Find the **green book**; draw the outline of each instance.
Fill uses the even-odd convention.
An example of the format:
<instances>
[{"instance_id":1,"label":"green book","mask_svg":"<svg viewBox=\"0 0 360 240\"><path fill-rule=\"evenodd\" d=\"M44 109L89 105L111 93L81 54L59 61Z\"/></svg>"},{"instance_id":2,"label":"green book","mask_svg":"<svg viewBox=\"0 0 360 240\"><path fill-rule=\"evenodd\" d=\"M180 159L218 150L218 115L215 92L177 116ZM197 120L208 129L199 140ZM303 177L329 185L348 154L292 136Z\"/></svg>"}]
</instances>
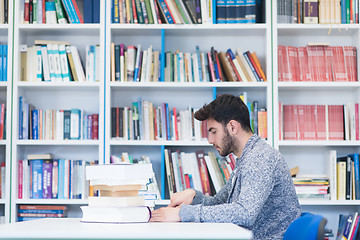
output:
<instances>
[{"instance_id":1,"label":"green book","mask_svg":"<svg viewBox=\"0 0 360 240\"><path fill-rule=\"evenodd\" d=\"M150 24L154 24L154 20L151 9L150 0L145 0L145 4L148 17L149 23Z\"/></svg>"},{"instance_id":2,"label":"green book","mask_svg":"<svg viewBox=\"0 0 360 240\"><path fill-rule=\"evenodd\" d=\"M144 23L144 19L142 10L140 0L135 0L136 9L138 21L138 23L142 24Z\"/></svg>"}]
</instances>

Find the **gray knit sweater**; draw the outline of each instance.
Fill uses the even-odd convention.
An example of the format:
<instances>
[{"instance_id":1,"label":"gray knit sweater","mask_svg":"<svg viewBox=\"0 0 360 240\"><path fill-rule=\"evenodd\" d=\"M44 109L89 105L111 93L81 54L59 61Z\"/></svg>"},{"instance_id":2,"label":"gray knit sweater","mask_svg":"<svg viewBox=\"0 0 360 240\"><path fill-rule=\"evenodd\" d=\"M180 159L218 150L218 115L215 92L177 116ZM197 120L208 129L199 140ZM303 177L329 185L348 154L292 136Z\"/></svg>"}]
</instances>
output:
<instances>
[{"instance_id":1,"label":"gray knit sweater","mask_svg":"<svg viewBox=\"0 0 360 240\"><path fill-rule=\"evenodd\" d=\"M254 134L247 143L241 155L237 160L234 170L226 184L215 196L204 196L200 191L196 191L196 195L191 205L182 205L180 211L180 217L182 222L230 222L244 227L253 231L254 239L271 240L282 239L284 233L291 222L300 216L301 210L287 164L279 152L270 146L258 136Z\"/></svg>"}]
</instances>

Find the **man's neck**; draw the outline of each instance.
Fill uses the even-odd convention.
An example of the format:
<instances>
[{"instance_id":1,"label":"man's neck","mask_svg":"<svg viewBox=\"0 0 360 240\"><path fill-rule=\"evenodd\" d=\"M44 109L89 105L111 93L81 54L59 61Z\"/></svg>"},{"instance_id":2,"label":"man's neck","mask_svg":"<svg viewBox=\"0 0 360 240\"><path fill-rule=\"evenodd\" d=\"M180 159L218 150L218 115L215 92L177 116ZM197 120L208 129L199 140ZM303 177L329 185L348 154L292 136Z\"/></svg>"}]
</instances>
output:
<instances>
[{"instance_id":1,"label":"man's neck","mask_svg":"<svg viewBox=\"0 0 360 240\"><path fill-rule=\"evenodd\" d=\"M253 134L253 133L249 132L251 133L244 132L240 135L242 136L238 138L239 145L238 145L239 147L236 152L233 153L236 155L239 159L244 149L246 144Z\"/></svg>"}]
</instances>

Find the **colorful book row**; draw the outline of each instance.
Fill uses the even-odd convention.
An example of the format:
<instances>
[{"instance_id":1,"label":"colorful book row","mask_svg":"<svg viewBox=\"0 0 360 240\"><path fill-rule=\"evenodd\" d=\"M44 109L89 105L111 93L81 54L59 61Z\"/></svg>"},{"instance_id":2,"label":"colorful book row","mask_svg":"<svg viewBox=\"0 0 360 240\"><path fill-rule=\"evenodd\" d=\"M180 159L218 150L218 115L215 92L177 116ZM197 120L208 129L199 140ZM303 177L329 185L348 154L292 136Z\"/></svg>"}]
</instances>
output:
<instances>
[{"instance_id":1,"label":"colorful book row","mask_svg":"<svg viewBox=\"0 0 360 240\"><path fill-rule=\"evenodd\" d=\"M64 140L91 139L95 140L98 139L98 114L85 114L83 110L74 108L69 110L60 110L36 109L33 105L26 102L23 97L19 97L19 139L48 140Z\"/></svg>"},{"instance_id":2,"label":"colorful book row","mask_svg":"<svg viewBox=\"0 0 360 240\"><path fill-rule=\"evenodd\" d=\"M206 122L201 122L195 119L193 116L196 110L190 106L188 109L182 110L179 111L176 107L170 108L168 103L163 103L159 106L155 107L153 103L139 98L137 102L133 102L131 107L113 107L111 110L111 120L112 122L111 135L113 139L134 140L196 140L198 141L205 140L207 136Z\"/></svg>"},{"instance_id":3,"label":"colorful book row","mask_svg":"<svg viewBox=\"0 0 360 240\"><path fill-rule=\"evenodd\" d=\"M331 1L323 0L306 0L302 1L298 0L297 1L291 0L278 0L277 5L277 11L278 23L287 23L324 24L344 24L359 23L359 0L335 0Z\"/></svg>"},{"instance_id":4,"label":"colorful book row","mask_svg":"<svg viewBox=\"0 0 360 240\"><path fill-rule=\"evenodd\" d=\"M350 46L334 46L320 45L316 46L310 45L303 47L286 46L278 45L278 72L279 81L302 81L325 82L353 82L358 81L357 72L357 51L356 47Z\"/></svg>"},{"instance_id":5,"label":"colorful book row","mask_svg":"<svg viewBox=\"0 0 360 240\"><path fill-rule=\"evenodd\" d=\"M123 44L116 45L112 42L111 49L111 81L117 81L126 82L130 81L141 82L156 82L160 81L173 82L210 82L229 81L236 82L240 81L245 82L260 82L267 81L266 77L259 60L255 52L251 53L250 51L243 52L239 49L236 50L237 56L230 48L223 52L219 52L212 47L209 52L201 52L199 46L195 46L195 52L191 53L190 52L168 51L162 57L160 51L153 50L152 46L143 50L141 45L135 46L131 45L126 48ZM162 65L165 66L162 72ZM164 71L164 76L161 75Z\"/></svg>"},{"instance_id":6,"label":"colorful book row","mask_svg":"<svg viewBox=\"0 0 360 240\"><path fill-rule=\"evenodd\" d=\"M70 23L74 24L91 23L100 23L100 0L86 0L82 1L70 0L57 0L51 1L41 0L31 1L33 0L28 0L23 3L23 14L24 12L23 21L24 24L65 24Z\"/></svg>"},{"instance_id":7,"label":"colorful book row","mask_svg":"<svg viewBox=\"0 0 360 240\"><path fill-rule=\"evenodd\" d=\"M91 82L100 81L100 66L99 62L100 60L99 45L88 45L86 48L86 71L85 73L77 47L64 44L59 44L53 43L43 44L44 42L41 44L33 46L21 45L21 74L20 81L39 82L43 81L48 82L68 82L72 81L85 82ZM36 43L41 41L34 41Z\"/></svg>"},{"instance_id":8,"label":"colorful book row","mask_svg":"<svg viewBox=\"0 0 360 240\"><path fill-rule=\"evenodd\" d=\"M88 195L88 187L85 180L85 166L87 163L83 160L55 159L51 157L48 159L27 159L18 161L18 199L85 199Z\"/></svg>"}]
</instances>

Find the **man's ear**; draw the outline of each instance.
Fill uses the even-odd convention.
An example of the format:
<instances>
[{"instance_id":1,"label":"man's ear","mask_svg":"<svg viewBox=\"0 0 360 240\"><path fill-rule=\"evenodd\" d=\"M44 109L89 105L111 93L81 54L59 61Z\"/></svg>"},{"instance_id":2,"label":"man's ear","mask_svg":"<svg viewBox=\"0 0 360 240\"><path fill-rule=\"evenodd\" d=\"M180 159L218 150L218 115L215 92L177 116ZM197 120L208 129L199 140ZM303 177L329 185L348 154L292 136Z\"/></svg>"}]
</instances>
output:
<instances>
[{"instance_id":1,"label":"man's ear","mask_svg":"<svg viewBox=\"0 0 360 240\"><path fill-rule=\"evenodd\" d=\"M240 123L234 120L230 120L227 125L227 129L229 133L233 134L237 134L241 129Z\"/></svg>"}]
</instances>

